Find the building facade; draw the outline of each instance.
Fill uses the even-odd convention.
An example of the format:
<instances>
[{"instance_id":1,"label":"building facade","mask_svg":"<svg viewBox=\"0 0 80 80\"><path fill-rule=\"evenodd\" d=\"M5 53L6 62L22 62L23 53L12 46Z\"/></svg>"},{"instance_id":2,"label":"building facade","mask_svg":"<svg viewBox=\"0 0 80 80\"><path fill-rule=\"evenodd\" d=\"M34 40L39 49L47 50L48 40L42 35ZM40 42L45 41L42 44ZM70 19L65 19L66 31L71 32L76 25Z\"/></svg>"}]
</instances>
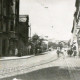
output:
<instances>
[{"instance_id":1,"label":"building facade","mask_svg":"<svg viewBox=\"0 0 80 80\"><path fill-rule=\"evenodd\" d=\"M19 0L0 0L0 56L7 56L16 55L14 54L15 52L15 48L19 47L17 45L18 36L17 38L18 34L18 29L19 25L18 27L19 19Z\"/></svg>"},{"instance_id":2,"label":"building facade","mask_svg":"<svg viewBox=\"0 0 80 80\"><path fill-rule=\"evenodd\" d=\"M29 22L29 15L20 15L19 18L19 24L18 35L19 41L18 39L18 44L19 48L18 46L19 52L20 57L22 55L27 55L28 53L28 46L29 32L29 27L30 29Z\"/></svg>"},{"instance_id":3,"label":"building facade","mask_svg":"<svg viewBox=\"0 0 80 80\"><path fill-rule=\"evenodd\" d=\"M72 34L71 44L76 44L77 52L80 57L80 0L76 0L75 6L76 8L76 10L74 14L74 17L72 31L71 30Z\"/></svg>"}]
</instances>

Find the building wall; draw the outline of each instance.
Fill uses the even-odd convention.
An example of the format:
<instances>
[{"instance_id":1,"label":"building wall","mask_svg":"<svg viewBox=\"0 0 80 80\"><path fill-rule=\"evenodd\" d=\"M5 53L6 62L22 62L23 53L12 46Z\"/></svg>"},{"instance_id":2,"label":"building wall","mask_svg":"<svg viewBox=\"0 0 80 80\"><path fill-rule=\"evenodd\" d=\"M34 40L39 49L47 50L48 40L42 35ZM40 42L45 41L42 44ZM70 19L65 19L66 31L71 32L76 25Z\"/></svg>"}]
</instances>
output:
<instances>
[{"instance_id":1,"label":"building wall","mask_svg":"<svg viewBox=\"0 0 80 80\"><path fill-rule=\"evenodd\" d=\"M78 45L78 49L79 55L80 57L80 30L79 30L77 38Z\"/></svg>"},{"instance_id":2,"label":"building wall","mask_svg":"<svg viewBox=\"0 0 80 80\"><path fill-rule=\"evenodd\" d=\"M0 0L0 45L1 43L0 50L0 55L4 56L8 56L11 54L9 52L11 44L10 41L12 40L13 43L16 43L17 37L16 35L18 30L16 30L16 27L18 27L19 17L19 0Z\"/></svg>"},{"instance_id":3,"label":"building wall","mask_svg":"<svg viewBox=\"0 0 80 80\"><path fill-rule=\"evenodd\" d=\"M19 20L19 53L21 53L23 55L27 55L28 54L27 49L28 45L29 33L29 16L27 15L20 15Z\"/></svg>"},{"instance_id":4,"label":"building wall","mask_svg":"<svg viewBox=\"0 0 80 80\"><path fill-rule=\"evenodd\" d=\"M80 0L76 0L76 3L75 4L76 10L74 14L73 26L72 30L73 38L72 37L73 41L72 39L73 43L76 42L77 52L79 56L79 53L80 49L79 51L80 45L79 40L80 42L79 38L80 34Z\"/></svg>"}]
</instances>

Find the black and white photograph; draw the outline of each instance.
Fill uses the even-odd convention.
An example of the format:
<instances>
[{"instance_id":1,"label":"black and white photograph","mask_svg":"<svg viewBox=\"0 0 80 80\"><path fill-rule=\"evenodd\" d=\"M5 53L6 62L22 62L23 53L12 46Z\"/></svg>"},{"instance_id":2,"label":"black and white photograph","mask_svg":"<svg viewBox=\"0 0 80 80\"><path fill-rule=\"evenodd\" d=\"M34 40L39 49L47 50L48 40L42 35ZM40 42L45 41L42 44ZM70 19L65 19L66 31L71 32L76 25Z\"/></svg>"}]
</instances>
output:
<instances>
[{"instance_id":1,"label":"black and white photograph","mask_svg":"<svg viewBox=\"0 0 80 80\"><path fill-rule=\"evenodd\" d=\"M0 80L80 80L80 0L0 0Z\"/></svg>"}]
</instances>

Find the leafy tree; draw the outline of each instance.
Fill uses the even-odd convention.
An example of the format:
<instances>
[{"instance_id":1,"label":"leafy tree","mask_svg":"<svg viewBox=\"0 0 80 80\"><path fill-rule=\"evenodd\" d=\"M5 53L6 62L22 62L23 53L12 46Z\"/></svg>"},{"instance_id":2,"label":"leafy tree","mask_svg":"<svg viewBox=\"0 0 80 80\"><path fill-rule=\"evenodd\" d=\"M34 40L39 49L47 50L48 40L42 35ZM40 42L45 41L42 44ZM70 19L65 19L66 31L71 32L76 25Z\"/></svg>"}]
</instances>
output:
<instances>
[{"instance_id":1,"label":"leafy tree","mask_svg":"<svg viewBox=\"0 0 80 80\"><path fill-rule=\"evenodd\" d=\"M34 47L34 50L35 54L42 52L42 43L44 39L39 37L37 34L34 34L31 39L31 42Z\"/></svg>"},{"instance_id":2,"label":"leafy tree","mask_svg":"<svg viewBox=\"0 0 80 80\"><path fill-rule=\"evenodd\" d=\"M38 42L37 41L39 38L40 37L36 34L35 33L32 37L32 41L34 42Z\"/></svg>"},{"instance_id":3,"label":"leafy tree","mask_svg":"<svg viewBox=\"0 0 80 80\"><path fill-rule=\"evenodd\" d=\"M56 50L57 44L53 42L49 42L48 45L49 49L51 46L54 50L55 48Z\"/></svg>"}]
</instances>

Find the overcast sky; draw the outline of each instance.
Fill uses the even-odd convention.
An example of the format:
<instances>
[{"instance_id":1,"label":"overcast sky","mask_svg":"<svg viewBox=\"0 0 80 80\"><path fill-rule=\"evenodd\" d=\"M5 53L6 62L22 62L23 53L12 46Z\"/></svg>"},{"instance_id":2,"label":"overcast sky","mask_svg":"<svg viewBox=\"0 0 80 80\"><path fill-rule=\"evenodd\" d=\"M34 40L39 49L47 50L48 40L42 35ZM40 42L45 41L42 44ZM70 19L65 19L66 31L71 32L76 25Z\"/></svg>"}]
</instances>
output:
<instances>
[{"instance_id":1,"label":"overcast sky","mask_svg":"<svg viewBox=\"0 0 80 80\"><path fill-rule=\"evenodd\" d=\"M67 40L69 39L71 35L71 31L73 22L73 15L75 11L75 0L20 0L20 14L25 14L23 15L28 14L30 16L31 30L31 32L32 36L35 32L36 33L41 36L48 36L50 38L54 38L60 40Z\"/></svg>"}]
</instances>

